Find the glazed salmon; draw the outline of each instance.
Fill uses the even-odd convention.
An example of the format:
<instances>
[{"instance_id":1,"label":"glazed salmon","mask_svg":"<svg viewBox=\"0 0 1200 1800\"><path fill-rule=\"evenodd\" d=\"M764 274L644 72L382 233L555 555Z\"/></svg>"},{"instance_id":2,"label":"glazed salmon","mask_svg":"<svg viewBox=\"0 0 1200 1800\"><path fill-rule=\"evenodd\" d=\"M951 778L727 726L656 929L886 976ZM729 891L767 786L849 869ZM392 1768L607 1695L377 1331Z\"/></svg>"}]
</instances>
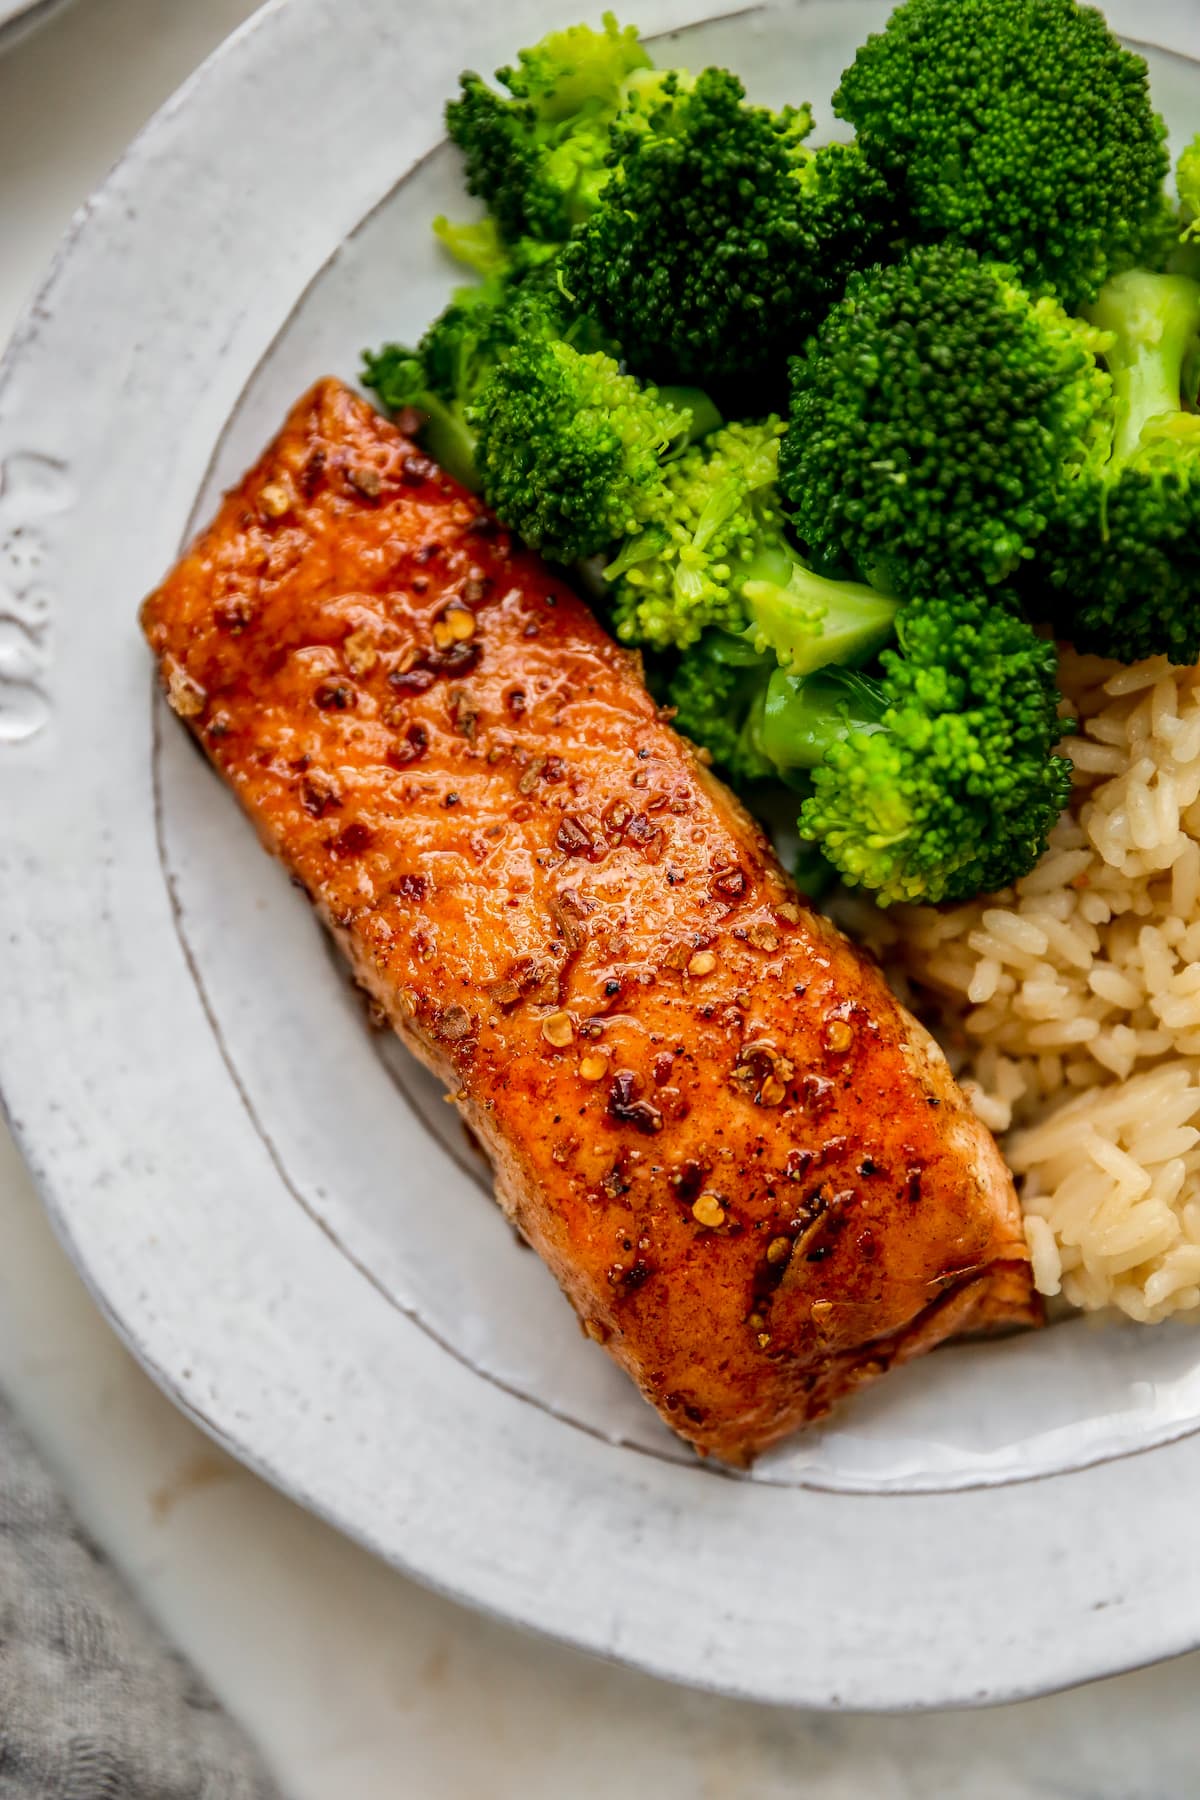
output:
<instances>
[{"instance_id":1,"label":"glazed salmon","mask_svg":"<svg viewBox=\"0 0 1200 1800\"><path fill-rule=\"evenodd\" d=\"M142 610L168 698L343 946L355 973L414 1052L445 1081L494 1166L500 1204L553 1271L589 1337L608 1349L672 1428L700 1450L737 1464L827 1411L840 1395L960 1331L1036 1318L1017 1199L994 1142L968 1110L938 1049L892 997L875 967L796 895L760 830L653 703L635 657L612 642L579 598L393 426L335 380L302 398L277 439Z\"/></svg>"}]
</instances>

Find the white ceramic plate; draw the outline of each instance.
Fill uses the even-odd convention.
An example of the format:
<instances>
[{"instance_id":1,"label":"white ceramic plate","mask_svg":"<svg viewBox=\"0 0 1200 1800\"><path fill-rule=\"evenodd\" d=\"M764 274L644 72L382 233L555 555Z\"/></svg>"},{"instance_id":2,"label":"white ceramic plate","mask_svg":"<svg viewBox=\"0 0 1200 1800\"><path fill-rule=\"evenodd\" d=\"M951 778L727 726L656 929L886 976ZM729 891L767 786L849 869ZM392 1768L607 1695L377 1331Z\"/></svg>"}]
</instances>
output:
<instances>
[{"instance_id":1,"label":"white ceramic plate","mask_svg":"<svg viewBox=\"0 0 1200 1800\"><path fill-rule=\"evenodd\" d=\"M84 213L0 373L0 1067L7 1107L63 1238L113 1322L168 1392L233 1452L388 1559L454 1595L588 1648L681 1680L773 1701L865 1707L928 1706L1029 1694L1162 1656L1200 1643L1200 1566L1170 1549L1191 1528L1200 1455L1200 1335L1080 1322L985 1348L952 1349L906 1371L741 1478L702 1466L677 1444L576 1326L541 1265L516 1246L440 1093L391 1042L374 1037L310 915L155 697L134 608L304 387L327 369L353 378L361 345L417 334L453 282L427 231L435 211L463 209L454 157L440 142L440 107L465 62L488 69L572 13L562 0L457 0L401 14L391 0L293 0L260 13L158 116ZM765 101L829 95L856 42L886 14L881 0L816 0L695 23L699 0L647 0L637 15L649 32L688 26L670 57L730 62ZM1196 66L1151 52L1159 103L1185 129Z\"/></svg>"}]
</instances>

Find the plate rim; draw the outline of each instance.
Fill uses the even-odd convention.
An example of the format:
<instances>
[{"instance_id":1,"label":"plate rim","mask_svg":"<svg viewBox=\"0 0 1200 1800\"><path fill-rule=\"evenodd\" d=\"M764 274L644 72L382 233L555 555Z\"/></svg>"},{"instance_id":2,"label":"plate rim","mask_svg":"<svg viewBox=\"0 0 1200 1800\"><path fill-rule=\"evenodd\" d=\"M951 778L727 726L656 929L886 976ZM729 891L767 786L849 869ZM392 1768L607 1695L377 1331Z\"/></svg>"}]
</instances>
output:
<instances>
[{"instance_id":1,"label":"plate rim","mask_svg":"<svg viewBox=\"0 0 1200 1800\"><path fill-rule=\"evenodd\" d=\"M0 1102L37 1182L53 1224L100 1309L162 1389L208 1433L259 1474L408 1573L460 1601L543 1631L575 1646L690 1685L750 1699L815 1706L872 1706L895 1711L1021 1698L1139 1665L1148 1658L1144 1646L1128 1661L1114 1660L1112 1652L1076 1655L1074 1665L1020 1676L1015 1670L985 1689L889 1695L851 1677L797 1692L706 1677L703 1667L684 1666L631 1644L618 1644L584 1623L573 1633L517 1609L493 1606L475 1590L456 1587L416 1560L377 1540L362 1520L347 1520L324 1494L313 1492L225 1419L206 1413L172 1371L158 1363L133 1318L113 1304L81 1236L76 1200L42 1156L39 1134L22 1119L12 1120L2 1089L22 1084L0 1082ZM128 179L153 161L156 145L181 122L208 85L252 51L254 42L302 12L320 16L327 0L269 0L200 67L135 138L104 183L77 214L46 279L19 322L0 366L0 466L8 424L4 403L22 368L56 324L52 302L65 272L89 245L89 229ZM1199 1606L1175 1630L1159 1629L1154 1656L1174 1655L1200 1644ZM1176 1470L1192 1462L1200 1472L1200 1445L1180 1440L1127 1454L1124 1465L1153 1456L1175 1461ZM920 1503L958 1496L855 1497L817 1489L821 1501L834 1505ZM0 1021L0 1071L5 1076L20 1051L20 1035ZM654 12L671 11L679 24L701 7L663 0ZM1094 1470L1086 1469L1065 1476L1042 1476L1036 1484L1085 1483ZM444 10L470 14L473 0L458 0ZM4 793L7 747L0 745L0 794ZM530 0L526 10L553 11L543 0ZM1009 1489L988 1489L989 1497L1009 1493ZM370 10L371 0L363 0L356 10Z\"/></svg>"},{"instance_id":2,"label":"plate rim","mask_svg":"<svg viewBox=\"0 0 1200 1800\"><path fill-rule=\"evenodd\" d=\"M12 0L6 5L4 0L0 0L0 55L13 49L67 7L74 0Z\"/></svg>"}]
</instances>

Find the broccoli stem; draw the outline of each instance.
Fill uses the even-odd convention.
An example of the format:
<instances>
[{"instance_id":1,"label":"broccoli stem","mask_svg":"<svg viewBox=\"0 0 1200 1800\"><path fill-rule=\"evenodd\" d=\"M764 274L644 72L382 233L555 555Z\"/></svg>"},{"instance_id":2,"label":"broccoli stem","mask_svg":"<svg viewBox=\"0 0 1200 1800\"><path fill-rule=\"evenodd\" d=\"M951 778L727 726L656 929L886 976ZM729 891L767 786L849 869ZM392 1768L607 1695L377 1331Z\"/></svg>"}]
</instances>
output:
<instances>
[{"instance_id":1,"label":"broccoli stem","mask_svg":"<svg viewBox=\"0 0 1200 1800\"><path fill-rule=\"evenodd\" d=\"M760 651L770 648L776 652L783 670L799 677L826 665L860 665L869 661L894 635L898 602L874 588L861 583L827 579L793 559L782 546L766 550L757 557L739 588L750 618L749 638Z\"/></svg>"},{"instance_id":2,"label":"broccoli stem","mask_svg":"<svg viewBox=\"0 0 1200 1800\"><path fill-rule=\"evenodd\" d=\"M1097 328L1112 335L1112 344L1103 354L1113 381L1115 425L1112 464L1121 468L1136 453L1147 425L1155 419L1180 412L1183 402L1184 370L1200 329L1200 284L1185 276L1133 270L1111 279L1085 315Z\"/></svg>"},{"instance_id":3,"label":"broccoli stem","mask_svg":"<svg viewBox=\"0 0 1200 1800\"><path fill-rule=\"evenodd\" d=\"M481 485L475 458L475 434L459 413L434 394L427 392L421 395L415 404L417 410L426 417L420 435L423 446L436 463L471 492L478 493Z\"/></svg>"},{"instance_id":4,"label":"broccoli stem","mask_svg":"<svg viewBox=\"0 0 1200 1800\"><path fill-rule=\"evenodd\" d=\"M762 690L749 724L755 748L784 776L817 768L834 742L860 732L876 731L887 704L880 684L852 669L829 667L801 676L776 668Z\"/></svg>"}]
</instances>

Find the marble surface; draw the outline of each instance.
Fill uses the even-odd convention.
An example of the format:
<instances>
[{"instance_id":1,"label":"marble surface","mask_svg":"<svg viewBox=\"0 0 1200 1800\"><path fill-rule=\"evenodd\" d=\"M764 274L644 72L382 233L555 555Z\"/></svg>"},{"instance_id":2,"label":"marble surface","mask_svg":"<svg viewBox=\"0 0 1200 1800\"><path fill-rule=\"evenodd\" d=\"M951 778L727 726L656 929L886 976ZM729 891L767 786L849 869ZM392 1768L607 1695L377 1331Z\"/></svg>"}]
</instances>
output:
<instances>
[{"instance_id":1,"label":"marble surface","mask_svg":"<svg viewBox=\"0 0 1200 1800\"><path fill-rule=\"evenodd\" d=\"M891 1719L788 1714L681 1692L545 1644L463 1611L389 1572L228 1461L169 1406L120 1347L54 1242L15 1151L0 1128L0 1374L93 1529L163 1623L257 1737L293 1800L517 1800L605 1800L651 1790L663 1800L785 1800L901 1800L938 1791L986 1800L1181 1800L1198 1792L1200 1656L1006 1711ZM81 0L0 62L0 336L2 340L76 206L150 112L250 10L245 0ZM1200 44L1197 0L1150 0L1136 11L1140 35L1163 42ZM797 1619L797 1630L820 1631L820 1620Z\"/></svg>"}]
</instances>

